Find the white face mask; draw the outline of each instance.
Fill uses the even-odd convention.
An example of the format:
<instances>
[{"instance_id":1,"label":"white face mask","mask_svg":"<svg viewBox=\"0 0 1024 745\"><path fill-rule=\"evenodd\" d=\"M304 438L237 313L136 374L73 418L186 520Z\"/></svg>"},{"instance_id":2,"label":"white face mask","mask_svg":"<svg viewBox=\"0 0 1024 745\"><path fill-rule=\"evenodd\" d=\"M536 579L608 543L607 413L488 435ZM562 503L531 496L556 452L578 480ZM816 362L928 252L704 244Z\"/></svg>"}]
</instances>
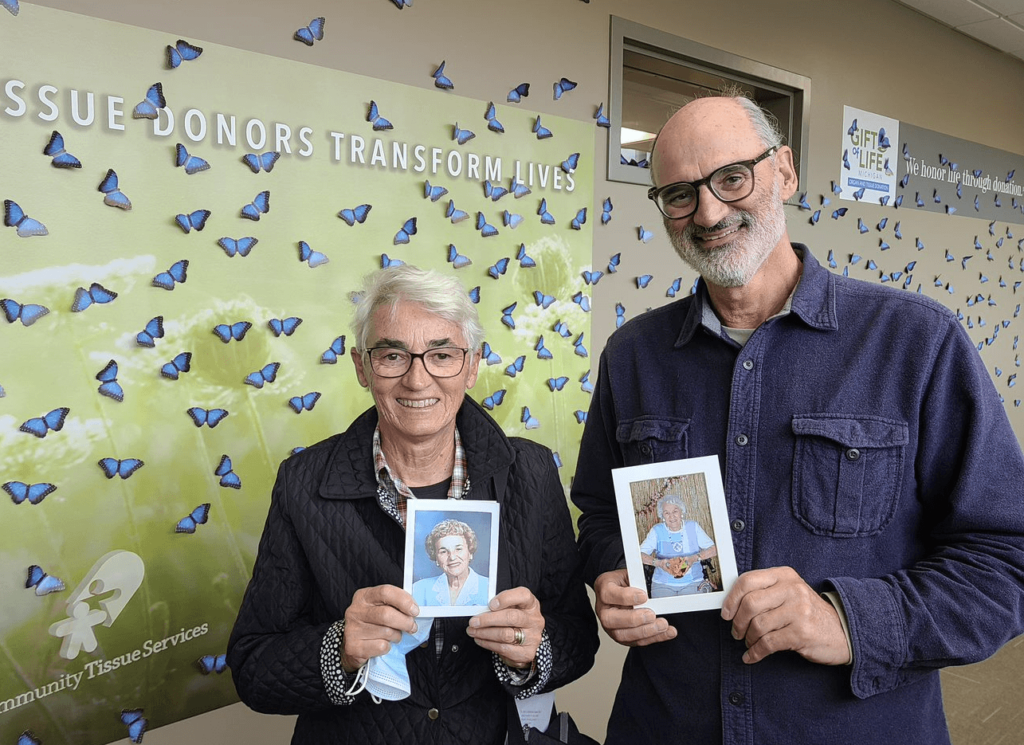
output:
<instances>
[{"instance_id":1,"label":"white face mask","mask_svg":"<svg viewBox=\"0 0 1024 745\"><path fill-rule=\"evenodd\" d=\"M372 658L368 661L366 671L367 678L366 689L377 699L394 701L406 698L411 694L411 683L405 658L408 653L428 639L432 626L433 618L417 618L418 631L413 635L403 632L402 639L397 643L392 645L390 650L384 655Z\"/></svg>"}]
</instances>

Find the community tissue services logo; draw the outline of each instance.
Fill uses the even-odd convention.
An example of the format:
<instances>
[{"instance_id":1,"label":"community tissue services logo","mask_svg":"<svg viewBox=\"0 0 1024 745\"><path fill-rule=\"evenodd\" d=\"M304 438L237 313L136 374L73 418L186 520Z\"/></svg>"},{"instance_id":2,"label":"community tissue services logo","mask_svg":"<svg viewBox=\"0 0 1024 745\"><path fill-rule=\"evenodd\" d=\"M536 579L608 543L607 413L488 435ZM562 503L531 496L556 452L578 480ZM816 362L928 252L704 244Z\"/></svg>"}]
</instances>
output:
<instances>
[{"instance_id":1,"label":"community tissue services logo","mask_svg":"<svg viewBox=\"0 0 1024 745\"><path fill-rule=\"evenodd\" d=\"M75 659L81 650L92 653L98 645L94 629L99 624L110 628L141 585L145 575L144 563L137 554L124 550L114 550L101 557L83 579L67 601L67 618L52 624L48 630L50 635L63 639L59 655L67 660ZM98 608L94 608L90 603L93 598L97 601Z\"/></svg>"}]
</instances>

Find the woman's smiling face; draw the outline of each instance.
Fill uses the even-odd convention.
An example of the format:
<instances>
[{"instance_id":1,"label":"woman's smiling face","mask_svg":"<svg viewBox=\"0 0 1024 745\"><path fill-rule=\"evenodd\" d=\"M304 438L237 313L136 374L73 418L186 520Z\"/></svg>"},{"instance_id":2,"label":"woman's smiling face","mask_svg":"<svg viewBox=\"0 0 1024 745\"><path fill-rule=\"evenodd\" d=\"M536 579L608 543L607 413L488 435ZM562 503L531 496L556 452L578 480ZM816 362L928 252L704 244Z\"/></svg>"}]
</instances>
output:
<instances>
[{"instance_id":1,"label":"woman's smiling face","mask_svg":"<svg viewBox=\"0 0 1024 745\"><path fill-rule=\"evenodd\" d=\"M438 565L450 578L463 577L467 576L472 555L469 550L465 535L449 535L437 540L436 558Z\"/></svg>"}]
</instances>

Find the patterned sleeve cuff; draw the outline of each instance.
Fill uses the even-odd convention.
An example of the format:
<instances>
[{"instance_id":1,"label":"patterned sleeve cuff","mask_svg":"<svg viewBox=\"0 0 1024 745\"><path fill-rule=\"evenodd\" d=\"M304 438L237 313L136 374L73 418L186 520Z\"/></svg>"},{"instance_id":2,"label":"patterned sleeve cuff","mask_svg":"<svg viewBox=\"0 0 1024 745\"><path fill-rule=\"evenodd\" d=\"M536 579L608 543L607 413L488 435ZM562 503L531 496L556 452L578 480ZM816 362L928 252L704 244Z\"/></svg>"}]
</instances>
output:
<instances>
[{"instance_id":1,"label":"patterned sleeve cuff","mask_svg":"<svg viewBox=\"0 0 1024 745\"><path fill-rule=\"evenodd\" d=\"M350 674L345 672L341 663L341 651L344 631L344 620L339 620L332 624L325 635L321 646L320 655L321 672L328 698L334 705L349 705L355 702L356 697L345 694L352 686L356 678L356 673Z\"/></svg>"},{"instance_id":2,"label":"patterned sleeve cuff","mask_svg":"<svg viewBox=\"0 0 1024 745\"><path fill-rule=\"evenodd\" d=\"M535 662L528 673L524 674L520 670L507 666L496 653L491 655L495 672L499 681L503 685L521 689L515 693L515 699L524 700L543 690L549 679L552 671L553 661L551 643L546 629L542 634L541 642L537 651Z\"/></svg>"}]
</instances>

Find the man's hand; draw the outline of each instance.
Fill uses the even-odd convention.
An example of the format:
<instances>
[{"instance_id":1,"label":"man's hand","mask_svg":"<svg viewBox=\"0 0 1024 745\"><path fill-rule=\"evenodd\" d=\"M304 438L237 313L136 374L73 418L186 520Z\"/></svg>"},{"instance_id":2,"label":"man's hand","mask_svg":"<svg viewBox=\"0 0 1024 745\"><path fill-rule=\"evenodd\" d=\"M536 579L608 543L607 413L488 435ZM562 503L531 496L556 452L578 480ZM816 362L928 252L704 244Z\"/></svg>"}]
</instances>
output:
<instances>
[{"instance_id":1,"label":"man's hand","mask_svg":"<svg viewBox=\"0 0 1024 745\"><path fill-rule=\"evenodd\" d=\"M594 586L596 597L596 611L598 618L606 632L616 642L628 646L643 646L672 639L677 635L677 631L663 618L657 618L651 609L636 609L631 607L648 601L647 594L643 591L629 586L627 573L625 569L603 573L596 580Z\"/></svg>"},{"instance_id":2,"label":"man's hand","mask_svg":"<svg viewBox=\"0 0 1024 745\"><path fill-rule=\"evenodd\" d=\"M732 621L732 636L737 639L745 639L748 648L743 657L744 663L753 664L778 651L791 650L817 664L836 665L847 664L851 661L845 634L836 609L816 592L789 566L747 572L740 576L725 599L721 614L726 621Z\"/></svg>"},{"instance_id":3,"label":"man's hand","mask_svg":"<svg viewBox=\"0 0 1024 745\"><path fill-rule=\"evenodd\" d=\"M356 590L352 603L346 611L342 655L342 666L348 672L353 672L366 663L369 658L384 655L390 650L391 644L401 640L403 632L415 633L417 629L415 618L419 613L419 608L410 594L397 587L388 584Z\"/></svg>"},{"instance_id":4,"label":"man's hand","mask_svg":"<svg viewBox=\"0 0 1024 745\"><path fill-rule=\"evenodd\" d=\"M474 638L478 645L499 655L509 667L529 667L535 658L545 626L545 620L541 612L540 603L530 590L524 587L517 587L500 593L490 600L488 612L469 618L467 634ZM515 644L516 628L522 632L524 641L520 644Z\"/></svg>"}]
</instances>

